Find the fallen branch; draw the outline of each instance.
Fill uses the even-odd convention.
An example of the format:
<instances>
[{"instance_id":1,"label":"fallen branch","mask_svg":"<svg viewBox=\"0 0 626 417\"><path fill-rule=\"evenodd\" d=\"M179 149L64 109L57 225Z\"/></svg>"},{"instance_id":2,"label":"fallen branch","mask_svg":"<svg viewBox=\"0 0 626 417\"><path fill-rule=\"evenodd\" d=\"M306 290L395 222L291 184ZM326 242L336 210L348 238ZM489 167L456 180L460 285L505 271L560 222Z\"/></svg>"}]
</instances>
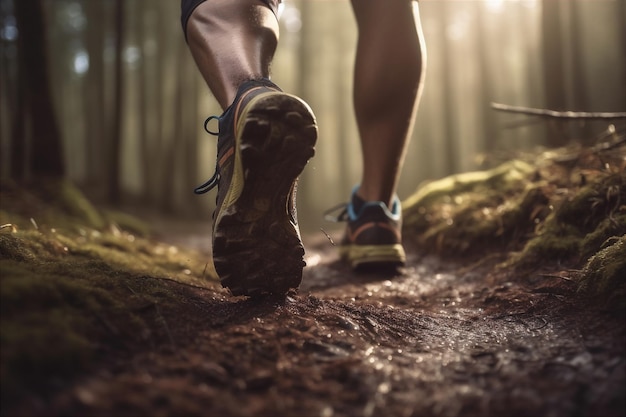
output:
<instances>
[{"instance_id":1,"label":"fallen branch","mask_svg":"<svg viewBox=\"0 0 626 417\"><path fill-rule=\"evenodd\" d=\"M558 111L546 109L541 109L507 105L499 103L492 103L491 107L495 110L544 117L562 119L602 119L606 120L619 119L626 119L626 112L584 112L562 111Z\"/></svg>"}]
</instances>

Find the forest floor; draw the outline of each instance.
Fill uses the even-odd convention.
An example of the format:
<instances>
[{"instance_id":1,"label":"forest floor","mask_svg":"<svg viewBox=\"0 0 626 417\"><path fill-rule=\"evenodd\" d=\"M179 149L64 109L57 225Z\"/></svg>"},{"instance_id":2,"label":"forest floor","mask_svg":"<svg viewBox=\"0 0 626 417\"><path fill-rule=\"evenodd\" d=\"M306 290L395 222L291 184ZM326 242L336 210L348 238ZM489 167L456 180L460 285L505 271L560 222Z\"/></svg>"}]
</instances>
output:
<instances>
[{"instance_id":1,"label":"forest floor","mask_svg":"<svg viewBox=\"0 0 626 417\"><path fill-rule=\"evenodd\" d=\"M547 262L523 269L501 267L510 253L493 248L460 256L436 255L407 241L408 265L394 273L379 271L355 273L339 261L332 240L339 241L341 231L304 236L307 265L300 289L280 298L252 299L231 296L219 283L209 265L209 225L188 230L166 224L151 238L141 238L130 230L111 226L104 232L84 226L71 233L50 226L44 217L34 218L32 211L42 200L21 197L25 205L13 208L28 222L3 211L1 222L8 225L0 231L2 303L2 415L305 416L595 416L626 415L626 325L624 309L579 295L568 265ZM4 186L3 197L16 199L17 188Z\"/></svg>"}]
</instances>

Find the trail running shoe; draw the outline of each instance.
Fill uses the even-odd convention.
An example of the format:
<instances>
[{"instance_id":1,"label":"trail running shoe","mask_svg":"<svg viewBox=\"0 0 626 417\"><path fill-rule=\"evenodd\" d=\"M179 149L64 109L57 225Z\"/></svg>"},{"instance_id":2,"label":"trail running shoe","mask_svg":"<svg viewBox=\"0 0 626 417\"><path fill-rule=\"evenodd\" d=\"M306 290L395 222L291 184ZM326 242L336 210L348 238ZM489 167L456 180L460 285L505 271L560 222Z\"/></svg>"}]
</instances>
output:
<instances>
[{"instance_id":1,"label":"trail running shoe","mask_svg":"<svg viewBox=\"0 0 626 417\"><path fill-rule=\"evenodd\" d=\"M398 198L394 196L394 201L390 210L385 203L378 201L365 201L356 195L357 186L353 190L350 202L345 205L343 211L335 218L326 215L327 220L347 221L346 231L339 246L339 254L341 258L349 263L353 269L362 269L370 267L398 267L404 265L406 258L405 252L401 242L401 204ZM330 210L337 210L340 206Z\"/></svg>"},{"instance_id":2,"label":"trail running shoe","mask_svg":"<svg viewBox=\"0 0 626 417\"><path fill-rule=\"evenodd\" d=\"M295 199L298 177L313 154L318 133L315 118L309 106L297 97L283 92L268 79L245 82L240 88L233 103L220 117L212 116L205 123L205 131L214 134L206 126L213 119L218 119L219 130L216 172L210 180L195 189L196 194L202 194L217 186L216 208L213 214L213 262L223 286L229 289L233 295L257 296L267 294L279 295L299 286L302 276L304 251L297 222Z\"/></svg>"}]
</instances>

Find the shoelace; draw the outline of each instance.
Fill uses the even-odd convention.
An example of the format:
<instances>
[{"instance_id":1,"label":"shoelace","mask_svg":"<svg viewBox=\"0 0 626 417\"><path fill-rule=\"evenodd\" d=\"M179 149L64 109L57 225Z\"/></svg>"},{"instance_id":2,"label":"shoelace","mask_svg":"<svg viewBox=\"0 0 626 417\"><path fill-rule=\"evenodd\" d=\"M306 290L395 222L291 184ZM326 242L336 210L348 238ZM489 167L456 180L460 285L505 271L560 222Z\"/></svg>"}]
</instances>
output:
<instances>
[{"instance_id":1,"label":"shoelace","mask_svg":"<svg viewBox=\"0 0 626 417\"><path fill-rule=\"evenodd\" d=\"M216 187L219 183L220 179L219 165L216 163L215 171L211 178L207 181L194 189L194 193L198 195L204 194ZM208 129L208 123L213 120L217 120L219 123L220 117L214 115L207 118L204 123L204 130L211 135L218 136L219 132L214 132Z\"/></svg>"},{"instance_id":2,"label":"shoelace","mask_svg":"<svg viewBox=\"0 0 626 417\"><path fill-rule=\"evenodd\" d=\"M323 216L326 221L335 222L342 222L348 220L348 209L349 203L341 203L327 210L323 214ZM338 211L339 209L343 209L337 215L333 216L332 213Z\"/></svg>"}]
</instances>

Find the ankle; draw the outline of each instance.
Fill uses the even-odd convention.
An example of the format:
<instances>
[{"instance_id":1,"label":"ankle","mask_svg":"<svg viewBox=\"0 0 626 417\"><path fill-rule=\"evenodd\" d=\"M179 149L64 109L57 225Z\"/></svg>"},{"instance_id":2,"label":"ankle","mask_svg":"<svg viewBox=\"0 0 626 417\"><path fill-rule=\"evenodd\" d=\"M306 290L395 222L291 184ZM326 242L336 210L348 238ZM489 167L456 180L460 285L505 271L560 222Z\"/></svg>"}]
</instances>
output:
<instances>
[{"instance_id":1,"label":"ankle","mask_svg":"<svg viewBox=\"0 0 626 417\"><path fill-rule=\"evenodd\" d=\"M368 202L383 202L390 209L394 199L395 194L393 192L390 196L386 195L389 193L383 193L379 191L366 188L361 185L353 194L353 206L357 200L362 205Z\"/></svg>"}]
</instances>

